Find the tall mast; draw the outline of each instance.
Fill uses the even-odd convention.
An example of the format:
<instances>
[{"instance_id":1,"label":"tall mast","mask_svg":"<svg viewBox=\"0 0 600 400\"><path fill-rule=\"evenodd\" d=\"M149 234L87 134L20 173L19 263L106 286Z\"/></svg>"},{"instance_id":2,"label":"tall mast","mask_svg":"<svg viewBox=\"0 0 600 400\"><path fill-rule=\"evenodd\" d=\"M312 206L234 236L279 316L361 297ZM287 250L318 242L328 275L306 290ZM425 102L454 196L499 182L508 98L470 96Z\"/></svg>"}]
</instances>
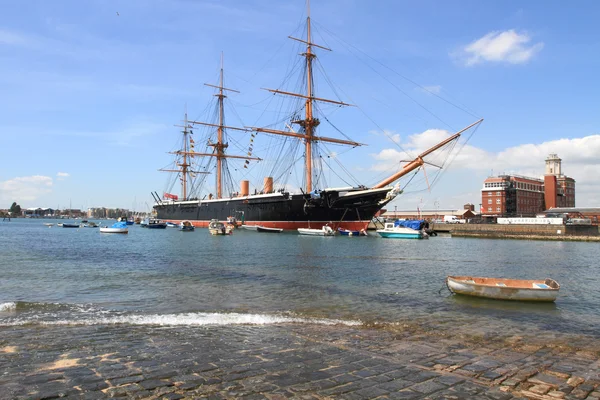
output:
<instances>
[{"instance_id":1,"label":"tall mast","mask_svg":"<svg viewBox=\"0 0 600 400\"><path fill-rule=\"evenodd\" d=\"M206 174L210 172L189 171L188 167L192 165L187 161L196 156L216 157L216 190L217 188L216 198L223 198L223 163L225 159L229 158L261 161L261 158L226 154L225 149L229 146L224 141L224 137L225 129L244 131L249 131L249 129L226 126L224 119L224 98L226 98L225 91L229 91L239 93L239 91L224 87L224 78L223 55L221 53L221 63L219 84L218 86L206 83L204 85L218 89L216 96L218 100L219 116L218 124L214 124L197 121L188 121L186 112L184 130L186 136L189 132L190 124L194 124L217 128L217 139L216 143L209 142L207 146L214 147L213 153L202 153L193 151L193 148L188 148L188 140L184 140L184 149L172 153L182 155L183 162L177 165L183 168L172 172L183 171ZM183 189L185 194L186 188L185 172L182 183ZM162 170L165 171L173 171L171 170Z\"/></svg>"},{"instance_id":2,"label":"tall mast","mask_svg":"<svg viewBox=\"0 0 600 400\"><path fill-rule=\"evenodd\" d=\"M217 129L217 143L211 145L214 147L216 155L217 173L216 179L217 187L217 198L222 198L222 167L224 150L228 145L223 143L224 115L224 100L225 96L223 90L223 76L224 72L223 67L223 53L221 53L221 61L220 78L219 93L217 94L219 107L219 125Z\"/></svg>"},{"instance_id":3,"label":"tall mast","mask_svg":"<svg viewBox=\"0 0 600 400\"><path fill-rule=\"evenodd\" d=\"M323 102L343 106L350 106L350 104L338 101L315 97L313 91L313 73L312 64L317 55L313 53L313 46L324 50L331 51L331 49L319 45L312 42L310 14L310 1L307 0L307 36L306 40L296 38L289 36L290 39L303 43L307 46L305 52L300 54L306 58L306 95L271 89L264 89L276 94L297 97L305 99L305 118L292 121L292 123L300 125L304 129L303 133L290 132L286 131L255 127L250 127L253 131L299 138L303 140L305 145L305 177L306 185L305 189L307 193L313 191L312 182L313 168L312 151L312 147L315 142L325 142L355 146L362 146L363 144L349 140L345 140L325 137L315 136L315 129L320 123L319 119L313 117L313 106L315 101Z\"/></svg>"},{"instance_id":4,"label":"tall mast","mask_svg":"<svg viewBox=\"0 0 600 400\"><path fill-rule=\"evenodd\" d=\"M186 110L184 114L184 125L175 125L183 128L183 140L182 149L174 153L182 156L181 158L181 162L176 162L177 169L161 169L158 171L167 172L177 172L181 174L180 181L181 179L181 192L182 200L187 199L188 195L187 191L188 179L189 174L194 173L208 173L204 172L194 171L190 169L191 165L191 154L194 154L190 150L190 127L187 115L187 104L186 106Z\"/></svg>"},{"instance_id":5,"label":"tall mast","mask_svg":"<svg viewBox=\"0 0 600 400\"><path fill-rule=\"evenodd\" d=\"M184 144L183 148L185 153L183 155L181 164L179 164L182 168L182 199L187 199L187 181L188 169L189 165L187 161L188 157L186 153L188 150L188 136L187 138L188 133L187 110L187 105L184 118L184 132L183 130L184 138Z\"/></svg>"},{"instance_id":6,"label":"tall mast","mask_svg":"<svg viewBox=\"0 0 600 400\"><path fill-rule=\"evenodd\" d=\"M310 1L307 0L307 46L306 53L302 54L306 57L307 77L307 96L305 110L305 125L304 123L306 137L305 141L306 187L306 193L312 192L312 159L313 125L315 128L318 124L318 121L313 120L312 67L312 61L315 56L312 52L310 14Z\"/></svg>"}]
</instances>

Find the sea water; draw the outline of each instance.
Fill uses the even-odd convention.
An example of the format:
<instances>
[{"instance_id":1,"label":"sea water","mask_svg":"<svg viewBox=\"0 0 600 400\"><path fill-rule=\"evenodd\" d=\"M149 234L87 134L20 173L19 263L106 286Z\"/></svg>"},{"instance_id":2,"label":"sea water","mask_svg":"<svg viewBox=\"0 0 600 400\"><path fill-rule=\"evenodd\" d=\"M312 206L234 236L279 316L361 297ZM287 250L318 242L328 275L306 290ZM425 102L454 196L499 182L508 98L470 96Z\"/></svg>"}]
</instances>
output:
<instances>
[{"instance_id":1,"label":"sea water","mask_svg":"<svg viewBox=\"0 0 600 400\"><path fill-rule=\"evenodd\" d=\"M0 326L50 324L123 324L204 326L209 325L301 323L393 326L417 322L432 329L465 330L486 332L575 334L600 335L600 274L598 243L455 238L440 236L424 240L382 239L375 232L366 237L321 237L301 236L292 231L277 234L240 230L229 236L211 236L206 228L182 233L176 229L150 230L133 224L128 235L103 234L96 228L71 229L45 226L44 222L61 222L56 220L13 219L9 222L0 222ZM528 279L554 278L562 285L556 303L526 303L489 300L450 295L445 286L446 275L466 275Z\"/></svg>"}]
</instances>

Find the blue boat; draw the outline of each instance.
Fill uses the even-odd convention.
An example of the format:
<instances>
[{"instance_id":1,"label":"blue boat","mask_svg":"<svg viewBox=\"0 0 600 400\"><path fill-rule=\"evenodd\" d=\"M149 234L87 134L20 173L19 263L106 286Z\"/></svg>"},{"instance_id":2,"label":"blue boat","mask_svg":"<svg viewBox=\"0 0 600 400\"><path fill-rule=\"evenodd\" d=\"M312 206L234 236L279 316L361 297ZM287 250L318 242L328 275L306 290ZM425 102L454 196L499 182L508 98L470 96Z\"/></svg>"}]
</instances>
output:
<instances>
[{"instance_id":1,"label":"blue boat","mask_svg":"<svg viewBox=\"0 0 600 400\"><path fill-rule=\"evenodd\" d=\"M425 231L425 227L427 223L423 220L398 220L392 223L385 223L385 228L376 231L379 235L385 238L419 239L429 238Z\"/></svg>"},{"instance_id":2,"label":"blue boat","mask_svg":"<svg viewBox=\"0 0 600 400\"><path fill-rule=\"evenodd\" d=\"M359 230L361 231L355 230L349 230L342 228L338 228L338 231L340 235L345 236L367 236L367 234L365 230Z\"/></svg>"}]
</instances>

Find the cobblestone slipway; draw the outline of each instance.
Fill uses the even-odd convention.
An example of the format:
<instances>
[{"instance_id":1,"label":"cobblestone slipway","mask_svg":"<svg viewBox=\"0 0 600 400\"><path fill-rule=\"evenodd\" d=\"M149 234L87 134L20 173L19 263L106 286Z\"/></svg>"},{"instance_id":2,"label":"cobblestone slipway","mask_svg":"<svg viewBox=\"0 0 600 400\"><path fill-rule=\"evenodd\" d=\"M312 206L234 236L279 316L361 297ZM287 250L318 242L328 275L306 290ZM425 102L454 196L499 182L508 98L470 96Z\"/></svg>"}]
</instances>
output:
<instances>
[{"instance_id":1,"label":"cobblestone slipway","mask_svg":"<svg viewBox=\"0 0 600 400\"><path fill-rule=\"evenodd\" d=\"M539 399L600 399L600 363L593 339L587 347L566 342L559 345L513 337L509 341L491 338L478 340L398 329L394 330L341 326L295 325L195 327L103 326L36 326L0 327L0 399L96 399L111 398L160 399L202 398L283 399L287 398L308 399L487 399L502 400L516 398Z\"/></svg>"}]
</instances>

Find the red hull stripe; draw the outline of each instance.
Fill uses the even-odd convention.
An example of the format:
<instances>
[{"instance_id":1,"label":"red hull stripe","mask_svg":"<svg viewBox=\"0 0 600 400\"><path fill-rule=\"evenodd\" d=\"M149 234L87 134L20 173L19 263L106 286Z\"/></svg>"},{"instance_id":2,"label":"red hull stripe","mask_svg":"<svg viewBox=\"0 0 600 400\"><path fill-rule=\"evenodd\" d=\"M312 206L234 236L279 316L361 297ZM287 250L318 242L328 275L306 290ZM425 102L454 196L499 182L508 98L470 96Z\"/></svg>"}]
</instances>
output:
<instances>
[{"instance_id":1,"label":"red hull stripe","mask_svg":"<svg viewBox=\"0 0 600 400\"><path fill-rule=\"evenodd\" d=\"M362 221L352 221L332 223L329 221L309 221L311 222L303 221L245 221L245 225L254 226L262 226L272 228L278 228L286 230L295 230L299 228L309 228L318 229L327 224L334 229L343 228L349 230L355 230L359 231L363 229L366 230L370 220L364 220ZM196 227L207 228L210 222L211 221L189 220ZM178 224L182 221L180 220L165 220ZM238 220L238 225L242 225L241 224Z\"/></svg>"}]
</instances>

